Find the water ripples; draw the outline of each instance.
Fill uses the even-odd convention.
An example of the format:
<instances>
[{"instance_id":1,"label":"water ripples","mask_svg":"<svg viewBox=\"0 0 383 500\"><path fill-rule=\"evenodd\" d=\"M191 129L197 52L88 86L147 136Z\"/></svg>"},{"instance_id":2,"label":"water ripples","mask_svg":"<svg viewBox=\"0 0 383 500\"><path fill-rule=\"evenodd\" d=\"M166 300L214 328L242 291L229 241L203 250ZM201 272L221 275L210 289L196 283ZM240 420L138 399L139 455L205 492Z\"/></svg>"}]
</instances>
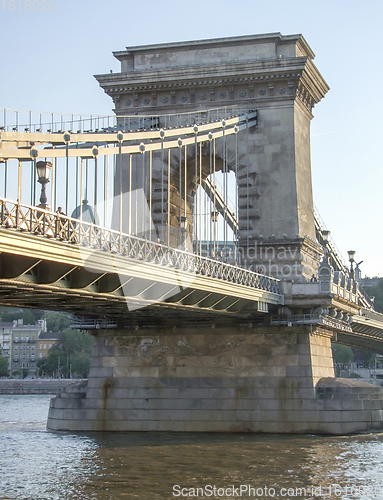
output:
<instances>
[{"instance_id":1,"label":"water ripples","mask_svg":"<svg viewBox=\"0 0 383 500\"><path fill-rule=\"evenodd\" d=\"M242 485L250 485L256 490L275 488L274 498L304 498L308 500L327 498L374 500L383 498L383 434L369 434L346 437L259 435L121 433L80 433L48 432L45 428L50 396L24 396L0 396L0 500L103 500L138 499L142 500L175 499L173 488L176 484L187 492L210 485L222 488L238 488ZM330 497L325 495L334 484L342 488ZM243 493L241 499L272 498L266 495L249 496ZM287 497L287 488L302 494ZM225 499L234 498L230 494L209 497ZM189 495L178 498L193 498ZM286 488L283 496L281 488Z\"/></svg>"}]
</instances>

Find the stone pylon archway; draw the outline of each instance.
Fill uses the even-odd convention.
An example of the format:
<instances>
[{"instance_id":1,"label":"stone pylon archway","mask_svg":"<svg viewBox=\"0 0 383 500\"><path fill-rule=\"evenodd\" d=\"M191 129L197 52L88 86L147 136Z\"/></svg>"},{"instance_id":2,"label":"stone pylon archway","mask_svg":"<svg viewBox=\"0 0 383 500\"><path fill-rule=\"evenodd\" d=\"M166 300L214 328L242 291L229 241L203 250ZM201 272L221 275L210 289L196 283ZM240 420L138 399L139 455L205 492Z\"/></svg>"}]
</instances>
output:
<instances>
[{"instance_id":1,"label":"stone pylon archway","mask_svg":"<svg viewBox=\"0 0 383 500\"><path fill-rule=\"evenodd\" d=\"M279 33L271 34L134 47L113 54L121 63L121 72L96 76L102 88L113 99L116 115L147 115L161 118L166 114L187 113L184 118L192 125L193 115L205 110L226 106L228 114L257 110L258 114L258 125L238 134L239 245L245 255L251 254L268 274L305 281L318 269L322 249L316 242L313 208L310 154L310 127L313 106L322 99L329 87L313 63L314 54L302 35L283 36ZM177 167L169 194L171 200L170 227L179 226L177 217ZM187 218L191 218L190 188L185 198ZM186 182L188 186L196 185L191 173ZM172 152L172 163L178 165L177 152ZM230 151L234 140L232 136L226 143ZM154 174L153 182L158 182Z\"/></svg>"},{"instance_id":2,"label":"stone pylon archway","mask_svg":"<svg viewBox=\"0 0 383 500\"><path fill-rule=\"evenodd\" d=\"M196 192L201 185L209 176L213 177L220 172L234 172L237 179L239 170L246 166L240 164L240 156L234 140L232 145L229 140L219 142L214 140L208 142L177 149L170 149L150 155L123 155L121 160L122 170L120 177L118 164L115 179L115 192L118 196L121 184L121 192L127 194L125 204L122 226L123 232L132 232L137 235L154 240L158 239L174 247L179 247L185 239L192 241L197 224L194 216ZM141 204L134 206L137 201L134 194L130 217L134 219L129 225L128 207L129 201L129 192L141 191L147 207L151 207L150 214L152 225L150 232L148 224L145 226L139 222L140 213L136 222L136 212L142 210ZM180 219L183 219L183 228L180 227ZM116 217L115 227L118 227L118 217Z\"/></svg>"}]
</instances>

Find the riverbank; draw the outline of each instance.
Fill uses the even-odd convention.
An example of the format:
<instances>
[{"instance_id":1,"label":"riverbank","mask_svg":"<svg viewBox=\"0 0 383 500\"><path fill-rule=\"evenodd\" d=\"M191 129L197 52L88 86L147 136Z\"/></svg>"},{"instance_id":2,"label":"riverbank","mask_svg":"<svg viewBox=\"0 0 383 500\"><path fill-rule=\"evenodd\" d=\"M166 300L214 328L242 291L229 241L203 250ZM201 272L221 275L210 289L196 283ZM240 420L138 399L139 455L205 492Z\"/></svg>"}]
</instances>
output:
<instances>
[{"instance_id":1,"label":"riverbank","mask_svg":"<svg viewBox=\"0 0 383 500\"><path fill-rule=\"evenodd\" d=\"M29 380L13 379L2 379L0 382L0 394L12 394L16 395L25 394L56 394L56 393L69 385L80 382L80 379L33 379Z\"/></svg>"}]
</instances>

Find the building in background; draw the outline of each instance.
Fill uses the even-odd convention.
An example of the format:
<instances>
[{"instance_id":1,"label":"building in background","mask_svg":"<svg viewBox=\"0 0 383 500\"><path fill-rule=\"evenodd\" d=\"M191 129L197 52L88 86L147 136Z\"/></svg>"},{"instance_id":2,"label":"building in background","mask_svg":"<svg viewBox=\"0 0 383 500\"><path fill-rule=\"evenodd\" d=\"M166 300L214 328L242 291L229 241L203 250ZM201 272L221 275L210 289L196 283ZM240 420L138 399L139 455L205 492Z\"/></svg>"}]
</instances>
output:
<instances>
[{"instance_id":1,"label":"building in background","mask_svg":"<svg viewBox=\"0 0 383 500\"><path fill-rule=\"evenodd\" d=\"M36 377L37 369L36 365L37 357L37 346L38 339L44 325L41 321L34 325L24 325L22 319L13 321L11 340L10 365L9 365L11 377L19 377L24 378L25 376Z\"/></svg>"},{"instance_id":2,"label":"building in background","mask_svg":"<svg viewBox=\"0 0 383 500\"><path fill-rule=\"evenodd\" d=\"M24 378L27 376L34 379L37 375L37 363L38 359L47 357L53 346L57 344L59 334L46 331L46 320L40 320L34 325L24 325L22 318L11 322L0 322L0 355L8 359L9 376L12 378Z\"/></svg>"},{"instance_id":3,"label":"building in background","mask_svg":"<svg viewBox=\"0 0 383 500\"><path fill-rule=\"evenodd\" d=\"M8 362L8 370L10 367L11 341L13 322L0 322L0 351L3 357L7 358Z\"/></svg>"},{"instance_id":4,"label":"building in background","mask_svg":"<svg viewBox=\"0 0 383 500\"><path fill-rule=\"evenodd\" d=\"M58 340L58 333L55 333L43 331L40 334L38 341L37 351L38 355L38 359L41 359L47 357L50 351L53 347L53 346L57 344Z\"/></svg>"}]
</instances>

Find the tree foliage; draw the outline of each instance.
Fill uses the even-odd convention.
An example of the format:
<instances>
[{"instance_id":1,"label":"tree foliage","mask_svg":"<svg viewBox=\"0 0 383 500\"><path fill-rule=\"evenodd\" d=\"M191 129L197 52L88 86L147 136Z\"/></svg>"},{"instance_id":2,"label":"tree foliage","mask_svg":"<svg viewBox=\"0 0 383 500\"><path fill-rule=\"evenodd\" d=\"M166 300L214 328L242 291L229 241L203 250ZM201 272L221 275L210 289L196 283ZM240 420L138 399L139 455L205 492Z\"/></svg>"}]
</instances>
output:
<instances>
[{"instance_id":1,"label":"tree foliage","mask_svg":"<svg viewBox=\"0 0 383 500\"><path fill-rule=\"evenodd\" d=\"M7 308L0 312L0 317L2 322L8 322L10 323L16 320L22 319L24 325L34 325L37 320L35 315L32 310L26 309Z\"/></svg>"},{"instance_id":2,"label":"tree foliage","mask_svg":"<svg viewBox=\"0 0 383 500\"><path fill-rule=\"evenodd\" d=\"M87 377L90 367L90 363L93 341L93 337L87 333L67 328L59 336L58 342L52 349L46 358L38 359L37 364L39 371L39 375L56 376L61 376L68 377L70 373L74 376Z\"/></svg>"},{"instance_id":3,"label":"tree foliage","mask_svg":"<svg viewBox=\"0 0 383 500\"><path fill-rule=\"evenodd\" d=\"M354 353L354 360L358 367L360 365L363 367L369 367L373 365L374 365L375 359L375 354L369 351L357 348L352 348L352 349Z\"/></svg>"},{"instance_id":4,"label":"tree foliage","mask_svg":"<svg viewBox=\"0 0 383 500\"><path fill-rule=\"evenodd\" d=\"M348 346L343 345L339 344L332 344L333 358L335 363L343 364L347 364L351 362L354 358L354 354L351 348Z\"/></svg>"},{"instance_id":5,"label":"tree foliage","mask_svg":"<svg viewBox=\"0 0 383 500\"><path fill-rule=\"evenodd\" d=\"M8 366L8 362L7 358L4 357L1 349L0 350L0 377L7 377L9 374Z\"/></svg>"},{"instance_id":6,"label":"tree foliage","mask_svg":"<svg viewBox=\"0 0 383 500\"><path fill-rule=\"evenodd\" d=\"M70 357L71 368L71 372L79 376L83 377L87 377L90 368L90 364L91 356L84 352L74 352Z\"/></svg>"},{"instance_id":7,"label":"tree foliage","mask_svg":"<svg viewBox=\"0 0 383 500\"><path fill-rule=\"evenodd\" d=\"M47 331L56 332L61 332L70 327L70 321L67 313L52 311L49 312L45 313L44 318L46 321Z\"/></svg>"},{"instance_id":8,"label":"tree foliage","mask_svg":"<svg viewBox=\"0 0 383 500\"><path fill-rule=\"evenodd\" d=\"M49 376L54 376L58 374L59 367L61 366L64 361L64 359L61 360L59 351L53 348L49 354L46 358L42 358L37 361L37 365L40 374L45 374Z\"/></svg>"}]
</instances>

